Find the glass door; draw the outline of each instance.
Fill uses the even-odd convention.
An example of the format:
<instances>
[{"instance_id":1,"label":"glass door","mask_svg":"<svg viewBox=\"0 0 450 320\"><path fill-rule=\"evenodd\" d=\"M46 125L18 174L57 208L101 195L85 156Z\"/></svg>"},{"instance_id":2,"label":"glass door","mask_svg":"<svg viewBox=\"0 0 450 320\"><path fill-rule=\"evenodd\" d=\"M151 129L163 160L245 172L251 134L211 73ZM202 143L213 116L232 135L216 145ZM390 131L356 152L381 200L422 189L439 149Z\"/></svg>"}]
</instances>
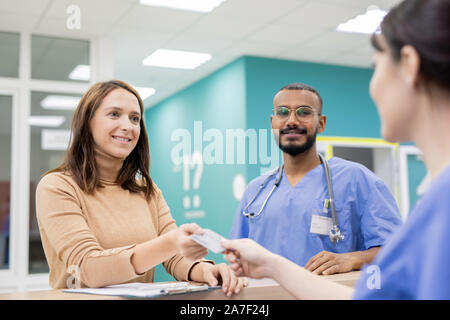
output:
<instances>
[{"instance_id":1,"label":"glass door","mask_svg":"<svg viewBox=\"0 0 450 320\"><path fill-rule=\"evenodd\" d=\"M6 270L10 270L10 248L11 212L10 208L11 196L11 149L12 127L11 125L12 121L13 99L12 95L5 94L0 91L0 151L1 149L0 156L0 272Z\"/></svg>"}]
</instances>

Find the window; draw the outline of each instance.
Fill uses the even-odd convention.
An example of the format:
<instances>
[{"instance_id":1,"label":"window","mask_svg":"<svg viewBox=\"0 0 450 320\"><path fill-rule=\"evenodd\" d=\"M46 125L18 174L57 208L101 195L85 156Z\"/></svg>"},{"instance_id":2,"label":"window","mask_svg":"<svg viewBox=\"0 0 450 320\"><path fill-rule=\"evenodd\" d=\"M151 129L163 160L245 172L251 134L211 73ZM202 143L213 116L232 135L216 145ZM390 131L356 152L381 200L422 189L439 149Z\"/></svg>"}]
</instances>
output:
<instances>
[{"instance_id":1,"label":"window","mask_svg":"<svg viewBox=\"0 0 450 320\"><path fill-rule=\"evenodd\" d=\"M31 94L31 105L29 122L30 126L30 163L30 212L29 257L29 273L44 273L49 271L46 259L43 251L35 210L35 194L37 185L42 176L46 171L56 168L62 161L69 143L71 123L74 111L82 95L45 92L39 92L33 91Z\"/></svg>"},{"instance_id":2,"label":"window","mask_svg":"<svg viewBox=\"0 0 450 320\"><path fill-rule=\"evenodd\" d=\"M111 63L111 51L99 49L98 42L88 39L67 39L63 37L34 35L27 31L16 32L0 31L0 188L0 292L49 289L48 278L49 269L41 242L35 207L35 191L43 173L58 166L63 160L68 143L73 112L81 96L98 77L110 78ZM92 57L102 56L101 61Z\"/></svg>"},{"instance_id":3,"label":"window","mask_svg":"<svg viewBox=\"0 0 450 320\"><path fill-rule=\"evenodd\" d=\"M89 47L89 41L85 40L69 39L33 35L31 39L31 75L32 79L39 79L61 81L90 82L91 77L90 70Z\"/></svg>"},{"instance_id":4,"label":"window","mask_svg":"<svg viewBox=\"0 0 450 320\"><path fill-rule=\"evenodd\" d=\"M17 78L19 70L19 49L20 37L18 33L0 32L0 77L12 77Z\"/></svg>"}]
</instances>

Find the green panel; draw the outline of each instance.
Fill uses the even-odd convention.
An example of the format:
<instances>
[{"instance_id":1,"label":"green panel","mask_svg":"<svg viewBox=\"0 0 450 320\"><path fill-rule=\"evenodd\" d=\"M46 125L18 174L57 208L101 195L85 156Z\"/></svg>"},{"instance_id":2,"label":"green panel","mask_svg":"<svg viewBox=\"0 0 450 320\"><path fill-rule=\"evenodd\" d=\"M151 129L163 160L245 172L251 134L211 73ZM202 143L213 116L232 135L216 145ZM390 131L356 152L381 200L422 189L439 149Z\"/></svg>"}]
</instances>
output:
<instances>
[{"instance_id":1,"label":"green panel","mask_svg":"<svg viewBox=\"0 0 450 320\"><path fill-rule=\"evenodd\" d=\"M223 235L228 235L238 202L234 197L232 191L233 178L238 174L246 175L246 165L236 165L236 160L230 164L219 164L221 160L226 163L226 129L245 129L245 106L244 59L239 59L151 108L145 111L146 123L149 133L151 156L151 176L162 191L165 198L178 225L185 223L195 222L203 227L210 228ZM207 151L216 146L216 153L210 152L214 156L204 160L213 162L204 164L201 172L199 165L194 165L190 168L175 164L172 160L171 154L180 144L182 138L172 141L172 135L188 133L190 138L191 151L186 154L191 156L194 151ZM155 277L155 281L167 281L172 279L162 267L158 267ZM221 254L216 255L212 253L205 258L216 260L216 263L225 262ZM201 199L198 208L194 208L194 197ZM190 204L189 208L185 208L183 204L184 198L189 199ZM208 134L215 134L215 140L205 140ZM188 218L188 216L198 216L199 214L205 217ZM188 186L187 190L183 188L184 183ZM184 176L183 172L189 173ZM193 184L198 181L198 185Z\"/></svg>"},{"instance_id":2,"label":"green panel","mask_svg":"<svg viewBox=\"0 0 450 320\"><path fill-rule=\"evenodd\" d=\"M408 155L408 171L409 193L409 211L410 213L423 193L420 193L421 189L420 187L424 181L427 174L427 170L421 156L413 155Z\"/></svg>"}]
</instances>

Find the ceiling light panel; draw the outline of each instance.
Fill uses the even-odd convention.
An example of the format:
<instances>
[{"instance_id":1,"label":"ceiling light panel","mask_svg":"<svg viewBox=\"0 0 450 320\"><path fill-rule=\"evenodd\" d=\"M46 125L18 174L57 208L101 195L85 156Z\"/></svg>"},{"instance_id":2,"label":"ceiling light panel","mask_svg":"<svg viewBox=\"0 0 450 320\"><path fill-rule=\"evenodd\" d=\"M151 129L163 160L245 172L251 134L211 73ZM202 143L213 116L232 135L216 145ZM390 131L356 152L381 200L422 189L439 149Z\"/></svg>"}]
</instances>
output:
<instances>
[{"instance_id":1,"label":"ceiling light panel","mask_svg":"<svg viewBox=\"0 0 450 320\"><path fill-rule=\"evenodd\" d=\"M90 79L90 66L88 65L77 65L71 72L68 77L72 80L79 80L86 81Z\"/></svg>"},{"instance_id":2,"label":"ceiling light panel","mask_svg":"<svg viewBox=\"0 0 450 320\"><path fill-rule=\"evenodd\" d=\"M158 49L153 53L149 56L143 60L143 64L149 66L154 66L171 68L188 69L194 69L207 61L211 59L211 55L207 53L201 53L185 51L170 50L164 49Z\"/></svg>"},{"instance_id":3,"label":"ceiling light panel","mask_svg":"<svg viewBox=\"0 0 450 320\"><path fill-rule=\"evenodd\" d=\"M152 95L156 92L154 88L139 87L135 87L136 90L141 98L142 102L143 101Z\"/></svg>"},{"instance_id":4,"label":"ceiling light panel","mask_svg":"<svg viewBox=\"0 0 450 320\"><path fill-rule=\"evenodd\" d=\"M40 104L42 108L52 110L75 110L81 98L79 97L70 96L48 95L42 100Z\"/></svg>"},{"instance_id":5,"label":"ceiling light panel","mask_svg":"<svg viewBox=\"0 0 450 320\"><path fill-rule=\"evenodd\" d=\"M144 5L154 6L161 7L165 7L175 9L185 10L199 12L210 12L213 10L223 2L226 0L140 0L140 3Z\"/></svg>"},{"instance_id":6,"label":"ceiling light panel","mask_svg":"<svg viewBox=\"0 0 450 320\"><path fill-rule=\"evenodd\" d=\"M375 6L369 6L365 14L361 15L349 20L346 22L338 25L337 31L358 33L369 34L376 32L379 26L387 12L382 10Z\"/></svg>"},{"instance_id":7,"label":"ceiling light panel","mask_svg":"<svg viewBox=\"0 0 450 320\"><path fill-rule=\"evenodd\" d=\"M31 116L28 118L28 122L30 126L47 127L58 127L62 125L65 121L65 117L63 116Z\"/></svg>"}]
</instances>

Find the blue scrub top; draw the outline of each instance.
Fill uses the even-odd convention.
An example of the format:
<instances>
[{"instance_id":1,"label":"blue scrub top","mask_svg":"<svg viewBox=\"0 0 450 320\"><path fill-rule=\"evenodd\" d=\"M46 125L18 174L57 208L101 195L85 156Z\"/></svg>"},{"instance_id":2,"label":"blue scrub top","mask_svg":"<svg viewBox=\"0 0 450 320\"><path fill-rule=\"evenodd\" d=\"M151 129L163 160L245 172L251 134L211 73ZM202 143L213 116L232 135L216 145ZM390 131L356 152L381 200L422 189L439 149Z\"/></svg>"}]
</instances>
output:
<instances>
[{"instance_id":1,"label":"blue scrub top","mask_svg":"<svg viewBox=\"0 0 450 320\"><path fill-rule=\"evenodd\" d=\"M322 251L341 253L363 250L383 245L386 240L401 223L401 218L394 198L383 181L365 167L357 163L334 157L328 161L331 173L339 229L345 234L345 239L333 245L327 235L321 235L310 232L312 215L331 217L331 209L327 214L323 212L325 199L329 198L324 169L322 164L308 172L294 188L290 185L283 171L281 182L272 194L261 214L254 218L246 218L241 212L256 194L260 186L269 174L258 177L250 182L237 209L229 238L251 238L269 250L282 256L302 266L306 265L310 258ZM257 214L279 175L275 174L267 183L259 195L247 211Z\"/></svg>"},{"instance_id":2,"label":"blue scrub top","mask_svg":"<svg viewBox=\"0 0 450 320\"><path fill-rule=\"evenodd\" d=\"M421 299L433 300L442 299L450 299L450 251L448 247L450 242L450 165L433 181L429 189L418 202L412 211L407 221L391 239L389 243L381 250L371 265L364 268L361 272L361 277L355 288L354 299Z\"/></svg>"}]
</instances>

